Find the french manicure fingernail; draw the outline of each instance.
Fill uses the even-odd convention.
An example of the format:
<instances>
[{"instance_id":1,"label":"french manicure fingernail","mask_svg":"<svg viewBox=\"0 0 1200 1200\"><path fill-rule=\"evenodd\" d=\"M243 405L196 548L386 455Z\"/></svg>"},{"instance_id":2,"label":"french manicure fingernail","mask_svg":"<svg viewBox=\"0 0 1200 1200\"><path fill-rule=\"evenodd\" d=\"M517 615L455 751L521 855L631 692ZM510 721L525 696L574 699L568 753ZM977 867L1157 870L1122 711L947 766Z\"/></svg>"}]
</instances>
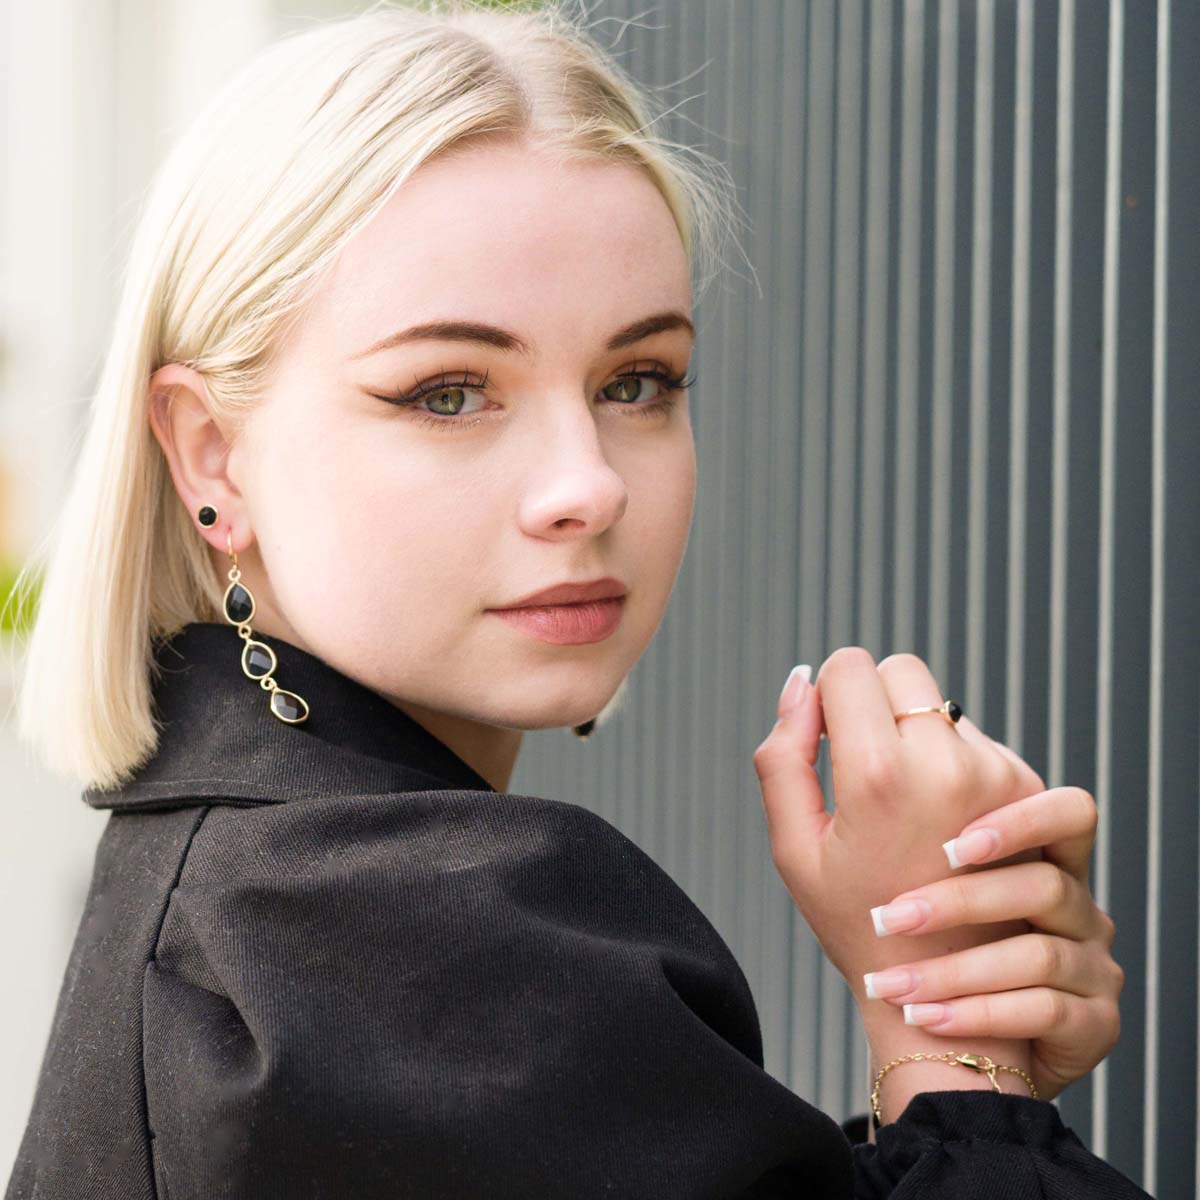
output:
<instances>
[{"instance_id":1,"label":"french manicure fingernail","mask_svg":"<svg viewBox=\"0 0 1200 1200\"><path fill-rule=\"evenodd\" d=\"M913 991L918 984L913 972L905 969L889 969L884 971L863 974L866 998L880 999L898 996Z\"/></svg>"},{"instance_id":2,"label":"french manicure fingernail","mask_svg":"<svg viewBox=\"0 0 1200 1200\"><path fill-rule=\"evenodd\" d=\"M933 1003L910 1003L903 1006L905 1024L922 1026L936 1024L944 1020L949 1014L945 1005Z\"/></svg>"},{"instance_id":3,"label":"french manicure fingernail","mask_svg":"<svg viewBox=\"0 0 1200 1200\"><path fill-rule=\"evenodd\" d=\"M942 844L951 867L956 868L966 864L981 862L991 856L999 847L999 836L995 830L988 828L979 828Z\"/></svg>"},{"instance_id":4,"label":"french manicure fingernail","mask_svg":"<svg viewBox=\"0 0 1200 1200\"><path fill-rule=\"evenodd\" d=\"M909 899L875 907L870 910L876 935L881 937L890 934L910 930L920 925L929 917L931 910L927 901L916 899Z\"/></svg>"},{"instance_id":5,"label":"french manicure fingernail","mask_svg":"<svg viewBox=\"0 0 1200 1200\"><path fill-rule=\"evenodd\" d=\"M791 712L802 703L805 696L810 687L812 669L810 665L802 664L794 667L788 677L781 695L781 706L785 713Z\"/></svg>"}]
</instances>

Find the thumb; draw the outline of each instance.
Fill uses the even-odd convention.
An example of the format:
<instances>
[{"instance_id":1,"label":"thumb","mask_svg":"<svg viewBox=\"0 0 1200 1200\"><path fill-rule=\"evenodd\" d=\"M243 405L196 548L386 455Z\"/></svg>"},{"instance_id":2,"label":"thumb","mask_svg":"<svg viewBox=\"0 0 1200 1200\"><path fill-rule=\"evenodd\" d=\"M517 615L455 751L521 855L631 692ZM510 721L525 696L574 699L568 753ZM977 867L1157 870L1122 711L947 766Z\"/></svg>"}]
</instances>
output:
<instances>
[{"instance_id":1,"label":"thumb","mask_svg":"<svg viewBox=\"0 0 1200 1200\"><path fill-rule=\"evenodd\" d=\"M771 732L755 751L753 761L762 796L775 863L793 861L815 843L830 819L825 810L825 798L816 766L823 723L819 689L808 683L802 666L789 679L779 703L780 716ZM796 704L789 709L784 706L794 698Z\"/></svg>"}]
</instances>

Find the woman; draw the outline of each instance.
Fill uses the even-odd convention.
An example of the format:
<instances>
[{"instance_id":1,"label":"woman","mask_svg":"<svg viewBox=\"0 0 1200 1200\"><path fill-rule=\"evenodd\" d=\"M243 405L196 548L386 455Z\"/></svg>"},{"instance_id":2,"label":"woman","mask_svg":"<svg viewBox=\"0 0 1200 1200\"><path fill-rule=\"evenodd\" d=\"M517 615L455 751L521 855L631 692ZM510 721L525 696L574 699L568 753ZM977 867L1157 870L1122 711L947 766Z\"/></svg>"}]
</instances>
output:
<instances>
[{"instance_id":1,"label":"woman","mask_svg":"<svg viewBox=\"0 0 1200 1200\"><path fill-rule=\"evenodd\" d=\"M694 266L707 266L732 209L718 175L651 133L644 98L577 25L558 12L378 10L278 42L226 84L162 167L139 226L112 344L29 646L19 710L24 735L85 782L87 803L111 810L8 1197L642 1197L1143 1195L1065 1131L1049 1098L1097 1063L1115 1041L1120 974L1109 953L1112 929L1085 887L1095 809L1085 792L1054 789L948 707L920 659L845 647L827 659L813 687L794 671L774 730L755 754L777 869L859 1001L876 1063L879 1137L861 1144L764 1071L757 1015L745 978L713 927L660 869L612 826L576 805L506 792L524 730L570 725L586 736L660 625L687 542L696 478L687 396ZM837 812L828 818L813 765L823 731L830 741Z\"/></svg>"}]
</instances>

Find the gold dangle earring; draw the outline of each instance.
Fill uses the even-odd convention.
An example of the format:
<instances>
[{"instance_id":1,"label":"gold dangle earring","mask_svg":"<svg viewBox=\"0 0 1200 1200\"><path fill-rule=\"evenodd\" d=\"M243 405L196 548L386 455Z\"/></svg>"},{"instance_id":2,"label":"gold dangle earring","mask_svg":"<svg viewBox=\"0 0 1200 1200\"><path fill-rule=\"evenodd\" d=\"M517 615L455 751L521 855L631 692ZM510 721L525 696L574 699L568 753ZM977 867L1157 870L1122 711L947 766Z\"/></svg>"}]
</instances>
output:
<instances>
[{"instance_id":1,"label":"gold dangle earring","mask_svg":"<svg viewBox=\"0 0 1200 1200\"><path fill-rule=\"evenodd\" d=\"M263 642L252 639L250 623L255 613L254 597L247 587L240 582L241 576L232 542L231 530L227 530L227 550L233 564L228 573L229 584L223 599L223 612L227 621L236 626L239 637L245 641L241 658L242 671L247 677L258 682L261 688L270 693L269 709L278 719L289 724L300 724L306 720L310 711L307 702L297 694L281 688L273 677L277 667L277 658L272 648ZM198 510L200 523L208 528L215 524L218 515L215 507L207 505Z\"/></svg>"}]
</instances>

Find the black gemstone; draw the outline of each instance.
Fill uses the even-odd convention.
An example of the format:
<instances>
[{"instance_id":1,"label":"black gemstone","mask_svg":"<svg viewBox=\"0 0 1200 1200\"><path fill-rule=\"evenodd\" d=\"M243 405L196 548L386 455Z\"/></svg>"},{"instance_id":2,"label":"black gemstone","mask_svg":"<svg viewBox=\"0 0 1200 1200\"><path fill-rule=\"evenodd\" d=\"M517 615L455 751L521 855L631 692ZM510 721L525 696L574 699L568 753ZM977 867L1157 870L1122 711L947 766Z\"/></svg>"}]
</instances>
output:
<instances>
[{"instance_id":1,"label":"black gemstone","mask_svg":"<svg viewBox=\"0 0 1200 1200\"><path fill-rule=\"evenodd\" d=\"M247 589L235 583L228 590L225 597L225 611L228 620L235 624L240 624L249 620L253 614L254 606L253 598Z\"/></svg>"},{"instance_id":2,"label":"black gemstone","mask_svg":"<svg viewBox=\"0 0 1200 1200\"><path fill-rule=\"evenodd\" d=\"M293 694L280 689L272 693L271 706L278 716L290 721L295 721L306 715L306 708L300 700Z\"/></svg>"},{"instance_id":3,"label":"black gemstone","mask_svg":"<svg viewBox=\"0 0 1200 1200\"><path fill-rule=\"evenodd\" d=\"M199 509L198 518L201 524L206 527L212 526L217 521L217 514L216 509L211 506L205 505Z\"/></svg>"},{"instance_id":4,"label":"black gemstone","mask_svg":"<svg viewBox=\"0 0 1200 1200\"><path fill-rule=\"evenodd\" d=\"M247 646L245 657L246 670L253 678L261 678L270 673L274 665L271 654L259 645L255 644Z\"/></svg>"},{"instance_id":5,"label":"black gemstone","mask_svg":"<svg viewBox=\"0 0 1200 1200\"><path fill-rule=\"evenodd\" d=\"M947 712L952 722L957 723L963 714L963 710L957 702L951 701L947 701Z\"/></svg>"}]
</instances>

